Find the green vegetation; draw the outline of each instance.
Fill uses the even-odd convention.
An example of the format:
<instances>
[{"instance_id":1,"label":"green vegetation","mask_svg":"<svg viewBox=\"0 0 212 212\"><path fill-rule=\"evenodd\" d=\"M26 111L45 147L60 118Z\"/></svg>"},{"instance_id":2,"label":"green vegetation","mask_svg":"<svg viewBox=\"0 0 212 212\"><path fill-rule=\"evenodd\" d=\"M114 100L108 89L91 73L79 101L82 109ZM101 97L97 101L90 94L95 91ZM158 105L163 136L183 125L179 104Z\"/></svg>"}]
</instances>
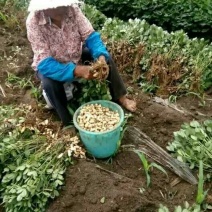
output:
<instances>
[{"instance_id":1,"label":"green vegetation","mask_svg":"<svg viewBox=\"0 0 212 212\"><path fill-rule=\"evenodd\" d=\"M126 0L122 1L118 0L105 0L101 1L95 0L86 0L85 3L89 4L94 5L102 12L108 17L116 17L122 20L126 21L131 18L134 19L134 18L145 19L148 23L157 25L169 31L174 31L182 29L191 36L194 37L196 36L211 39L212 29L212 1L208 0L194 0L190 1L178 0L156 0L152 1L146 0Z\"/></svg>"},{"instance_id":2,"label":"green vegetation","mask_svg":"<svg viewBox=\"0 0 212 212\"><path fill-rule=\"evenodd\" d=\"M193 204L195 205L190 206L188 202L185 202L183 207L181 206L176 206L174 210L174 212L200 212L202 211L199 205ZM170 211L166 206L160 205L160 207L158 211L159 212L170 212Z\"/></svg>"},{"instance_id":3,"label":"green vegetation","mask_svg":"<svg viewBox=\"0 0 212 212\"><path fill-rule=\"evenodd\" d=\"M3 23L5 27L10 29L10 30L14 29L12 30L20 31L20 30L24 31L25 29L25 18L27 13L26 8L28 4L29 0L19 0L21 1L15 0L0 0L0 23Z\"/></svg>"},{"instance_id":4,"label":"green vegetation","mask_svg":"<svg viewBox=\"0 0 212 212\"><path fill-rule=\"evenodd\" d=\"M30 76L27 80L24 76L23 78L19 77L12 73L8 72L7 73L7 77L5 81L6 86L11 88L13 89L17 88L22 89L27 88L32 84L31 79L31 78Z\"/></svg>"},{"instance_id":5,"label":"green vegetation","mask_svg":"<svg viewBox=\"0 0 212 212\"><path fill-rule=\"evenodd\" d=\"M29 3L29 0L0 0L0 2L1 8L10 6L14 6L15 8L19 10L21 9L25 10Z\"/></svg>"},{"instance_id":6,"label":"green vegetation","mask_svg":"<svg viewBox=\"0 0 212 212\"><path fill-rule=\"evenodd\" d=\"M143 165L144 170L146 175L147 182L147 186L148 188L151 182L150 173L150 169L154 167L155 168L156 168L162 172L167 176L168 176L166 172L161 166L157 164L152 162L152 163L149 164L144 154L141 152L137 150L134 150L135 153L138 154L139 157Z\"/></svg>"},{"instance_id":7,"label":"green vegetation","mask_svg":"<svg viewBox=\"0 0 212 212\"><path fill-rule=\"evenodd\" d=\"M207 194L207 192L204 192L204 178L203 167L203 163L201 159L199 162L199 173L198 177L199 177L198 187L198 191L196 199L196 203L200 205L203 203Z\"/></svg>"},{"instance_id":8,"label":"green vegetation","mask_svg":"<svg viewBox=\"0 0 212 212\"><path fill-rule=\"evenodd\" d=\"M67 153L67 147L63 142L63 138L54 140L53 137L44 136L42 132L34 125L27 124L27 117L31 114L30 107L24 106L19 107L7 106L0 106L0 174L1 184L0 189L3 202L7 212L18 212L22 211L25 212L35 211L40 212L45 211L46 205L49 198L53 198L59 195L58 190L64 182L63 174L65 173L66 167L71 161Z\"/></svg>"},{"instance_id":9,"label":"green vegetation","mask_svg":"<svg viewBox=\"0 0 212 212\"><path fill-rule=\"evenodd\" d=\"M91 5L84 4L81 9L82 9L82 11L86 14L90 14L89 16L89 20L92 24L95 30L101 30L102 26L103 26L105 21L106 21L107 17L102 13L98 10L97 10L95 6L91 6Z\"/></svg>"},{"instance_id":10,"label":"green vegetation","mask_svg":"<svg viewBox=\"0 0 212 212\"><path fill-rule=\"evenodd\" d=\"M106 37L106 42L120 69L123 69L129 72L133 75L133 79L137 81L141 86L145 88L144 83L150 86L148 90L162 96L179 95L194 92L202 95L204 91L212 86L212 75L211 71L212 67L212 45L207 45L204 39L189 39L187 35L181 31L173 33L169 33L161 28L154 25L149 25L146 21L137 19L126 22L114 19L108 19L102 29L102 35ZM126 62L124 64L120 64L122 60Z\"/></svg>"},{"instance_id":11,"label":"green vegetation","mask_svg":"<svg viewBox=\"0 0 212 212\"><path fill-rule=\"evenodd\" d=\"M174 138L173 142L168 144L167 149L179 160L185 162L189 164L191 169L192 168L199 167L199 161L202 161L205 172L208 172L207 178L210 178L212 173L212 120L207 120L201 124L196 121L192 121L190 124L186 124L182 125L182 129L179 131L174 133Z\"/></svg>"},{"instance_id":12,"label":"green vegetation","mask_svg":"<svg viewBox=\"0 0 212 212\"><path fill-rule=\"evenodd\" d=\"M32 80L32 76L28 77L29 78L23 77L19 77L12 73L8 72L8 75L5 81L5 85L10 88L15 89L15 88L22 89L30 89L32 97L34 97L37 101L41 100L42 94L41 88L35 86Z\"/></svg>"},{"instance_id":13,"label":"green vegetation","mask_svg":"<svg viewBox=\"0 0 212 212\"><path fill-rule=\"evenodd\" d=\"M94 80L89 81L85 80L81 80L80 85L81 89L78 96L77 93L74 98L75 98L78 103L78 105L81 105L87 102L97 100L111 100L110 92L109 91L108 86L108 82L101 82Z\"/></svg>"},{"instance_id":14,"label":"green vegetation","mask_svg":"<svg viewBox=\"0 0 212 212\"><path fill-rule=\"evenodd\" d=\"M111 96L108 87L108 83L109 82L105 81L100 82L96 80L90 80L88 81L83 79L79 81L79 82L77 85L77 90L74 94L73 98L69 103L69 110L72 115L73 115L74 111L77 110L78 107L85 103L96 100L111 100Z\"/></svg>"},{"instance_id":15,"label":"green vegetation","mask_svg":"<svg viewBox=\"0 0 212 212\"><path fill-rule=\"evenodd\" d=\"M205 199L208 191L204 191L204 181L206 180L211 181L212 171L212 120L207 120L201 124L196 121L192 121L191 123L182 125L182 129L174 133L174 141L167 146L167 149L179 160L189 164L190 168L193 169L197 167L199 168L199 172L198 176L199 178L197 195L196 199L196 203L206 209L212 207L205 203ZM205 171L205 176L204 174Z\"/></svg>"},{"instance_id":16,"label":"green vegetation","mask_svg":"<svg viewBox=\"0 0 212 212\"><path fill-rule=\"evenodd\" d=\"M105 22L101 31L102 32L102 36L120 71L125 71L131 74L134 81L138 83L145 92L153 93L160 96L165 97L172 96L175 100L177 96L188 94L194 94L203 98L204 91L208 89L212 86L212 45L210 45L203 39L190 39L182 30L180 31L169 33L161 28L150 24L143 20L137 19L126 22L116 19L105 18ZM89 19L94 23L98 23L93 14L97 13L95 8L91 8L88 10L85 8L84 12Z\"/></svg>"},{"instance_id":17,"label":"green vegetation","mask_svg":"<svg viewBox=\"0 0 212 212\"><path fill-rule=\"evenodd\" d=\"M185 202L183 207L181 206L176 206L174 212L200 212L204 210L204 209L208 209L212 207L208 206L210 205L204 204L202 208L201 206L204 202L205 198L207 194L207 191L204 191L203 188L204 185L203 164L201 160L199 163L199 177L198 188L196 200L196 203L191 206L190 206L188 202ZM158 212L169 212L169 209L166 207L162 205L160 205Z\"/></svg>"}]
</instances>

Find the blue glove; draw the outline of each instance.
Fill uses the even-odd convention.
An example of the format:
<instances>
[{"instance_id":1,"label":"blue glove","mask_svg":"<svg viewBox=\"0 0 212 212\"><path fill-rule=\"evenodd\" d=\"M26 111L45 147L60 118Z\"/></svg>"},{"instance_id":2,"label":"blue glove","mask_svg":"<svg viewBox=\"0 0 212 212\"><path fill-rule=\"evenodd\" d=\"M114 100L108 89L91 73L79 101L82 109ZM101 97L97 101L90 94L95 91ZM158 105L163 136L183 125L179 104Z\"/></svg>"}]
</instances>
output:
<instances>
[{"instance_id":1,"label":"blue glove","mask_svg":"<svg viewBox=\"0 0 212 212\"><path fill-rule=\"evenodd\" d=\"M85 44L85 46L88 48L91 53L91 54L94 59L95 60L99 58L99 56L105 56L105 57L108 61L109 55L109 54L106 48L106 47L101 39L100 33L96 32L94 32L86 39Z\"/></svg>"},{"instance_id":2,"label":"blue glove","mask_svg":"<svg viewBox=\"0 0 212 212\"><path fill-rule=\"evenodd\" d=\"M44 76L52 79L57 81L66 82L70 82L74 80L74 71L76 67L77 66L73 63L72 62L65 64L59 62L52 57L48 57L40 62L37 67L38 71Z\"/></svg>"}]
</instances>

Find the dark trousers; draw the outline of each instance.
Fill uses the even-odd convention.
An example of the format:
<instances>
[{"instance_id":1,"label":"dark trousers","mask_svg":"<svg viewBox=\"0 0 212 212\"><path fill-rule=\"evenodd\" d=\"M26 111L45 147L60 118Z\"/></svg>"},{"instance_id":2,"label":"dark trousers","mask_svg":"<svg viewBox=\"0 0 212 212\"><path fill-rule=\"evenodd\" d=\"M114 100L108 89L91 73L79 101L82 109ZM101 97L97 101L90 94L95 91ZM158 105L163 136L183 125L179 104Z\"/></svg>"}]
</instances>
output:
<instances>
[{"instance_id":1,"label":"dark trousers","mask_svg":"<svg viewBox=\"0 0 212 212\"><path fill-rule=\"evenodd\" d=\"M70 124L72 120L72 117L69 112L67 108L67 100L63 84L65 83L57 81L44 77L43 75L38 72L38 76L42 82L42 86L45 91L48 98L53 107L56 111L60 118L64 126L65 125L66 126ZM110 70L108 78L110 91L113 101L116 101L121 97L127 93L123 82L119 74L116 66L111 57L108 62ZM91 55L87 49L84 49L82 53L82 62L84 63L87 61L91 61L93 60L91 56Z\"/></svg>"}]
</instances>

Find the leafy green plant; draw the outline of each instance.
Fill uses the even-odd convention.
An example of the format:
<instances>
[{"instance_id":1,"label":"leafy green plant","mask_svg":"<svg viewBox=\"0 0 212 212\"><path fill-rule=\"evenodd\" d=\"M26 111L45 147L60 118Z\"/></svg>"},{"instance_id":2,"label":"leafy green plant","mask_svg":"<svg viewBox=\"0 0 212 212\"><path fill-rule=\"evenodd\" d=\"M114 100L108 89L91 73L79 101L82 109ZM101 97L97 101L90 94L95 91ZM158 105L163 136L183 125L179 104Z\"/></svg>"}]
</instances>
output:
<instances>
[{"instance_id":1,"label":"leafy green plant","mask_svg":"<svg viewBox=\"0 0 212 212\"><path fill-rule=\"evenodd\" d=\"M8 72L7 73L7 77L5 81L7 86L9 87L13 87L13 88L17 87L21 89L23 89L31 86L31 77L27 78L29 79L19 77L12 73Z\"/></svg>"},{"instance_id":2,"label":"leafy green plant","mask_svg":"<svg viewBox=\"0 0 212 212\"><path fill-rule=\"evenodd\" d=\"M177 99L177 96L173 95L171 95L168 100L169 100L170 103L176 103Z\"/></svg>"},{"instance_id":3,"label":"leafy green plant","mask_svg":"<svg viewBox=\"0 0 212 212\"><path fill-rule=\"evenodd\" d=\"M139 157L142 162L144 170L146 175L147 182L147 186L148 188L151 182L150 173L150 169L154 167L155 168L161 171L162 172L167 176L168 176L166 171L159 165L155 163L153 163L153 162L149 164L144 154L141 152L137 150L134 150L135 153L138 154Z\"/></svg>"},{"instance_id":4,"label":"leafy green plant","mask_svg":"<svg viewBox=\"0 0 212 212\"><path fill-rule=\"evenodd\" d=\"M42 91L41 86L37 87L30 79L29 83L31 88L31 93L32 97L36 99L36 101L38 101L42 99Z\"/></svg>"},{"instance_id":5,"label":"leafy green plant","mask_svg":"<svg viewBox=\"0 0 212 212\"><path fill-rule=\"evenodd\" d=\"M15 74L8 72L8 75L5 81L7 86L11 88L16 88L16 87L20 89L31 89L31 93L32 97L34 97L37 101L41 99L42 95L42 89L38 88L40 87L35 86L32 80L31 76L27 78L25 77L22 78L15 75Z\"/></svg>"},{"instance_id":6,"label":"leafy green plant","mask_svg":"<svg viewBox=\"0 0 212 212\"><path fill-rule=\"evenodd\" d=\"M80 106L85 103L96 100L111 100L111 96L108 88L109 82L105 81L89 80L90 81L86 80L82 79L83 80L80 80L77 86L77 90L75 93L73 98L68 107L71 114Z\"/></svg>"},{"instance_id":7,"label":"leafy green plant","mask_svg":"<svg viewBox=\"0 0 212 212\"><path fill-rule=\"evenodd\" d=\"M199 40L197 39L189 39L187 35L182 31L180 31L173 33L169 33L161 28L154 25L149 25L146 21L137 19L125 22L115 19L107 19L103 27L102 32L103 37L106 37L105 41L110 52L118 54L119 56L116 62L119 67L120 61L131 61L131 67L134 67L134 61L129 59L134 55L122 53L127 49L137 48L138 44L143 44L144 48L143 54L139 63L140 75L138 70L136 81L138 81L142 86L144 90L149 91L158 95L167 96L172 95L177 96L192 92L202 96L205 90L209 89L212 85L212 75L211 71L212 65L212 46L207 44L204 39ZM126 44L123 50L119 48L125 42Z\"/></svg>"},{"instance_id":8,"label":"leafy green plant","mask_svg":"<svg viewBox=\"0 0 212 212\"><path fill-rule=\"evenodd\" d=\"M101 82L93 80L94 81L88 81L84 80L80 83L82 83L82 96L78 101L82 104L90 101L102 99L103 100L111 100L111 98L108 87L108 82Z\"/></svg>"},{"instance_id":9,"label":"leafy green plant","mask_svg":"<svg viewBox=\"0 0 212 212\"><path fill-rule=\"evenodd\" d=\"M207 120L200 124L200 123L196 121L192 121L191 123L182 125L182 127L179 131L175 132L174 133L174 138L173 142L169 143L167 147L168 150L173 153L174 156L179 160L188 163L192 169L196 167L199 167L199 161L202 161L203 165L203 170L204 170L209 173L207 176L209 179L212 173L212 120Z\"/></svg>"},{"instance_id":10,"label":"leafy green plant","mask_svg":"<svg viewBox=\"0 0 212 212\"><path fill-rule=\"evenodd\" d=\"M54 198L59 195L59 189L64 183L64 179L63 175L65 172L67 165L71 163L71 159L66 152L66 146L62 140L57 140L57 142L50 143L44 135L35 127L27 127L25 124L25 118L30 111L31 110L24 107L0 106L0 172L1 182L0 189L3 202L7 212L17 212L21 211L26 212L35 211L40 212L45 211L48 200Z\"/></svg>"},{"instance_id":11,"label":"leafy green plant","mask_svg":"<svg viewBox=\"0 0 212 212\"><path fill-rule=\"evenodd\" d=\"M27 10L26 7L28 6L29 0L20 0L22 1L14 0L0 0L0 22L2 22L6 28L9 28L10 30L23 31L25 30L25 21L24 21L27 14Z\"/></svg>"},{"instance_id":12,"label":"leafy green plant","mask_svg":"<svg viewBox=\"0 0 212 212\"><path fill-rule=\"evenodd\" d=\"M196 203L200 205L202 204L205 199L205 198L207 194L207 190L205 193L204 190L204 180L203 167L203 163L201 159L199 162L199 178L198 187L198 191L196 199Z\"/></svg>"},{"instance_id":13,"label":"leafy green plant","mask_svg":"<svg viewBox=\"0 0 212 212\"><path fill-rule=\"evenodd\" d=\"M1 20L6 23L7 21L7 16L0 11L0 20Z\"/></svg>"},{"instance_id":14,"label":"leafy green plant","mask_svg":"<svg viewBox=\"0 0 212 212\"><path fill-rule=\"evenodd\" d=\"M31 0L0 0L0 3L1 7L7 7L8 5L12 6L11 5L13 6L17 9L24 9L24 11L29 4L29 1Z\"/></svg>"},{"instance_id":15,"label":"leafy green plant","mask_svg":"<svg viewBox=\"0 0 212 212\"><path fill-rule=\"evenodd\" d=\"M139 82L139 85L143 92L148 93L155 94L157 89L158 89L158 86L154 83L149 83L146 81L141 80L143 81Z\"/></svg>"},{"instance_id":16,"label":"leafy green plant","mask_svg":"<svg viewBox=\"0 0 212 212\"><path fill-rule=\"evenodd\" d=\"M97 10L95 6L91 6L91 5L84 4L81 9L82 9L82 10L87 17L89 17L89 21L91 22L93 27L94 27L95 30L101 30L101 29L104 24L104 23L106 20L107 19L105 15L103 14L98 10Z\"/></svg>"},{"instance_id":17,"label":"leafy green plant","mask_svg":"<svg viewBox=\"0 0 212 212\"><path fill-rule=\"evenodd\" d=\"M188 202L185 202L183 207L181 206L176 206L174 210L174 212L200 212L202 211L199 205L193 204L195 205L190 206ZM162 205L161 203L158 211L159 212L170 212L170 211L167 207Z\"/></svg>"},{"instance_id":18,"label":"leafy green plant","mask_svg":"<svg viewBox=\"0 0 212 212\"><path fill-rule=\"evenodd\" d=\"M137 44L143 44L144 48L143 56L139 63L140 65L140 75L137 73L137 79L146 90L151 90L151 92L155 92L159 95L167 96L172 95L177 96L191 92L196 93L202 96L203 92L212 86L212 75L211 71L212 65L212 45L208 45L204 39L189 39L187 35L182 31L180 31L169 33L161 28L154 25L150 25L144 20L137 19L126 22L115 19L107 19L102 29L102 35L107 38L106 41L108 49L112 52L114 52L114 48L117 49L116 53L122 55L122 52L119 52L120 45L124 42L126 43L126 48L137 48ZM129 58L133 55L123 55L123 57ZM150 87L146 86L145 81L151 85ZM119 61L115 62L119 65ZM133 68L133 60L131 65Z\"/></svg>"},{"instance_id":19,"label":"leafy green plant","mask_svg":"<svg viewBox=\"0 0 212 212\"><path fill-rule=\"evenodd\" d=\"M195 0L190 1L176 0L178 1L172 0L167 1L165 0L156 0L152 1L144 0L125 0L121 1L117 0L105 0L101 1L95 0L86 0L85 3L89 4L94 5L102 12L108 17L116 17L125 21L136 18L145 19L148 23L157 25L171 32L172 31L180 30L182 29L191 36L194 37L198 36L208 38L206 39L211 39L212 27L212 21L211 17L212 13L212 2L207 0L201 0L203 1Z\"/></svg>"},{"instance_id":20,"label":"leafy green plant","mask_svg":"<svg viewBox=\"0 0 212 212\"><path fill-rule=\"evenodd\" d=\"M34 97L38 102L42 97L42 93L41 89L37 87L32 84L31 89L31 93L33 98Z\"/></svg>"}]
</instances>

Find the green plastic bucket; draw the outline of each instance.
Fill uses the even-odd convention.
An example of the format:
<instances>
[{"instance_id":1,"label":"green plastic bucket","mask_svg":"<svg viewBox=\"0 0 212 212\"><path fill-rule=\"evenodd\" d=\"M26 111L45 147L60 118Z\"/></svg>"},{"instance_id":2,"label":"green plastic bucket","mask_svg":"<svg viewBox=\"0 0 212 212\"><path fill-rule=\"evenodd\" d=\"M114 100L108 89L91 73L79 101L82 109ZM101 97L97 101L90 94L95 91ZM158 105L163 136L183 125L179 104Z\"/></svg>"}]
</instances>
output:
<instances>
[{"instance_id":1,"label":"green plastic bucket","mask_svg":"<svg viewBox=\"0 0 212 212\"><path fill-rule=\"evenodd\" d=\"M79 130L80 137L88 153L92 155L97 158L106 158L112 156L117 150L119 148L120 136L122 128L122 124L124 120L124 113L122 108L117 104L110 101L102 100L99 100L95 101L89 102L85 104L78 108L74 115L73 119L75 127ZM79 114L82 107L83 107L90 104L101 104L101 105L119 113L120 119L120 121L115 128L109 131L101 132L90 132L83 129L79 126L77 122L77 118Z\"/></svg>"}]
</instances>

